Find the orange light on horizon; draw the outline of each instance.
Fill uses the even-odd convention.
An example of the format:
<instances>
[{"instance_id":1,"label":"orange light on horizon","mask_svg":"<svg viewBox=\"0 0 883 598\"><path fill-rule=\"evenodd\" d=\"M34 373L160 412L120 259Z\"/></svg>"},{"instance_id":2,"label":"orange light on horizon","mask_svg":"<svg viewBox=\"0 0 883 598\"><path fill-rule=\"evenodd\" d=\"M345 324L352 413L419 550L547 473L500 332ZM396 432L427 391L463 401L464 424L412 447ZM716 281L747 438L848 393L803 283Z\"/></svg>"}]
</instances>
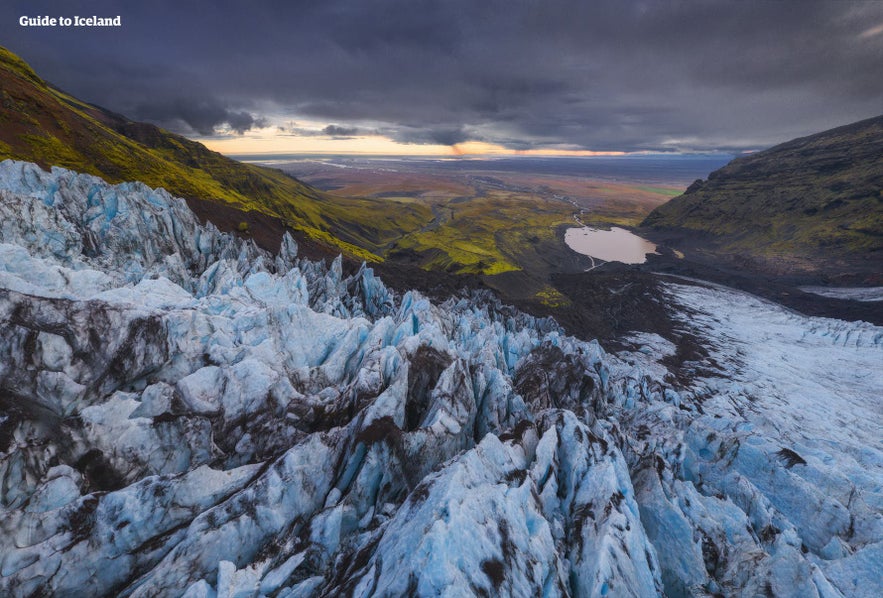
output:
<instances>
[{"instance_id":1,"label":"orange light on horizon","mask_svg":"<svg viewBox=\"0 0 883 598\"><path fill-rule=\"evenodd\" d=\"M523 150L518 150L491 143L475 141L469 141L450 146L452 154L457 156L468 155L502 155L525 156L571 156L575 157L588 156L625 156L628 152L618 151L606 151L578 150L554 148L535 148Z\"/></svg>"},{"instance_id":2,"label":"orange light on horizon","mask_svg":"<svg viewBox=\"0 0 883 598\"><path fill-rule=\"evenodd\" d=\"M410 144L402 143L381 135L371 135L355 136L344 140L318 136L302 136L280 135L264 130L248 132L244 135L198 140L212 150L231 155L318 154L331 154L439 156L449 155L458 156L479 156L483 155L502 156L623 156L629 153L621 151L601 151L552 148L512 149L498 144L480 141L468 141L452 145L428 144Z\"/></svg>"}]
</instances>

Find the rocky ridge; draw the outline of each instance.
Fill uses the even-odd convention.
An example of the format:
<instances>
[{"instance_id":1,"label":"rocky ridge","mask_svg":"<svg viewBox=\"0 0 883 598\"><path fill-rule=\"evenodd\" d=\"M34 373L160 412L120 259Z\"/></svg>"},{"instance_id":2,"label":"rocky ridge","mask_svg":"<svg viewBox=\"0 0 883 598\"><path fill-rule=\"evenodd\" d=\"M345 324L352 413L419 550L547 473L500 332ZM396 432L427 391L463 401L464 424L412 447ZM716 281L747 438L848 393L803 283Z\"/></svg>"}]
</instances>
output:
<instances>
[{"instance_id":1,"label":"rocky ridge","mask_svg":"<svg viewBox=\"0 0 883 598\"><path fill-rule=\"evenodd\" d=\"M859 286L879 285L881 281L880 263L883 240L883 115L786 142L765 150L737 158L702 181L698 179L681 195L658 207L642 222L643 232L655 240L686 253L689 259L739 270L849 284L850 279Z\"/></svg>"}]
</instances>

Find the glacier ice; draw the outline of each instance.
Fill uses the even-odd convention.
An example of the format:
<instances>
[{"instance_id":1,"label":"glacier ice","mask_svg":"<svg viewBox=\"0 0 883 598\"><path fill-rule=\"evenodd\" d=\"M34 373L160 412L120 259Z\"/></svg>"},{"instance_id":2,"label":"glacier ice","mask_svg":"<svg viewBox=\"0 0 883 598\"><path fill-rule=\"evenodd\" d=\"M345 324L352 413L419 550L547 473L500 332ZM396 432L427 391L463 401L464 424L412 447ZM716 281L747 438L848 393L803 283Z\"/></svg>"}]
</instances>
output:
<instances>
[{"instance_id":1,"label":"glacier ice","mask_svg":"<svg viewBox=\"0 0 883 598\"><path fill-rule=\"evenodd\" d=\"M433 595L596 596L876 596L883 595L883 329L868 324L806 317L727 288L666 283L675 319L707 347L690 383L679 383L663 364L675 345L653 334L634 335L634 350L608 355L598 344L566 336L555 323L502 306L487 294L464 294L437 305L417 292L394 293L366 266L346 276L339 258L328 265L303 259L288 234L276 256L198 221L183 201L135 182L112 186L92 176L5 160L0 171L0 595L244 596Z\"/></svg>"}]
</instances>

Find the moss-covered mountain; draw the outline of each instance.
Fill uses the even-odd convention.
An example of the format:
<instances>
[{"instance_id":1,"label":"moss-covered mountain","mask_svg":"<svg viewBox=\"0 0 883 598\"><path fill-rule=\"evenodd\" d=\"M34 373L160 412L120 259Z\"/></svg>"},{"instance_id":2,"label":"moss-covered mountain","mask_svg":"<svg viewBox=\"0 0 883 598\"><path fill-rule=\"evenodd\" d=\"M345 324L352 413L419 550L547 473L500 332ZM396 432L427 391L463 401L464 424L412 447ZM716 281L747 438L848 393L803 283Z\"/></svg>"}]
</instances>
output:
<instances>
[{"instance_id":1,"label":"moss-covered mountain","mask_svg":"<svg viewBox=\"0 0 883 598\"><path fill-rule=\"evenodd\" d=\"M883 115L785 143L764 151L736 159L710 175L707 181L697 181L683 194L655 209L641 225L673 247L719 255L741 256L766 269L777 269L782 272L821 271L843 268L866 269L883 264Z\"/></svg>"},{"instance_id":2,"label":"moss-covered mountain","mask_svg":"<svg viewBox=\"0 0 883 598\"><path fill-rule=\"evenodd\" d=\"M123 116L79 100L43 81L20 57L0 47L0 159L13 158L97 175L112 183L137 180L185 198L196 213L224 229L252 235L261 243L258 226L270 227L278 236L281 224L301 232L335 254L339 250L358 260L387 261L415 268L459 274L491 276L523 270L541 270L535 277L545 279L555 253L570 252L556 237L556 228L571 221L572 209L569 204L494 192L462 202L459 198L424 202L405 196L344 196L315 189L278 170L234 161L194 141L147 123L134 122ZM269 236L263 244L270 249L278 248L278 237ZM528 287L532 290L544 288L544 279ZM257 213L275 219L270 224Z\"/></svg>"},{"instance_id":3,"label":"moss-covered mountain","mask_svg":"<svg viewBox=\"0 0 883 598\"><path fill-rule=\"evenodd\" d=\"M389 210L389 200L337 197L312 188L278 170L236 162L200 144L146 123L133 122L122 116L83 102L43 81L21 58L0 47L0 160L10 158L34 162L45 167L58 166L96 175L112 183L137 180L193 201L206 200L235 208L246 213L255 212L280 219L284 224L323 243L332 245L355 257L379 260L379 254L404 231L418 230L432 219L431 209L417 203L406 203Z\"/></svg>"}]
</instances>

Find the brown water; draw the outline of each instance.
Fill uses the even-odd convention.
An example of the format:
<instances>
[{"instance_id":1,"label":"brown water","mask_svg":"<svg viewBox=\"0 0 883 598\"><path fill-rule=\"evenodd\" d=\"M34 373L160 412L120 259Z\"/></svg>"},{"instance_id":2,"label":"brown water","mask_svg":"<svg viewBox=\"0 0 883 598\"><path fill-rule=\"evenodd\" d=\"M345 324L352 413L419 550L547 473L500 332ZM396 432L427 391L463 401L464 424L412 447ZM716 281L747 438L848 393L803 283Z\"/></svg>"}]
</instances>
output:
<instances>
[{"instance_id":1,"label":"brown water","mask_svg":"<svg viewBox=\"0 0 883 598\"><path fill-rule=\"evenodd\" d=\"M639 264L646 262L646 253L656 253L657 246L625 229L613 227L609 230L604 230L587 227L568 229L565 234L565 242L573 250L581 254L605 261L616 261L628 264Z\"/></svg>"}]
</instances>

